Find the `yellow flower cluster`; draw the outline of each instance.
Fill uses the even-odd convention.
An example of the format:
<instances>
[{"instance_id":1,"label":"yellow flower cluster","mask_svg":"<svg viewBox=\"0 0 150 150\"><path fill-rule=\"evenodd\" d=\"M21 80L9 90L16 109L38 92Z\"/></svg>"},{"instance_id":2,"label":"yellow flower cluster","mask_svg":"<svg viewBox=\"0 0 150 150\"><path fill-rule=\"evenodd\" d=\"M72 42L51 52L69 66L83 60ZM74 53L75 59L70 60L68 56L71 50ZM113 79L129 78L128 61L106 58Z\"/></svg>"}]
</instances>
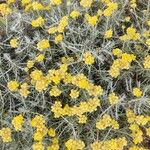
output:
<instances>
[{"instance_id":1,"label":"yellow flower cluster","mask_svg":"<svg viewBox=\"0 0 150 150\"><path fill-rule=\"evenodd\" d=\"M36 90L40 92L42 92L44 89L45 91L49 83L49 79L48 81L47 77L43 76L43 75L42 71L38 70L35 70L31 72L30 76L32 80L31 81L31 82L35 87Z\"/></svg>"},{"instance_id":2,"label":"yellow flower cluster","mask_svg":"<svg viewBox=\"0 0 150 150\"><path fill-rule=\"evenodd\" d=\"M32 145L32 149L35 150L44 150L45 148L42 142L37 142L39 143L35 143Z\"/></svg>"},{"instance_id":3,"label":"yellow flower cluster","mask_svg":"<svg viewBox=\"0 0 150 150\"><path fill-rule=\"evenodd\" d=\"M144 126L145 125L150 121L150 117L148 116L138 115L134 114L134 112L132 110L128 109L127 108L126 113L128 121L129 124L133 124L136 123L136 124Z\"/></svg>"},{"instance_id":4,"label":"yellow flower cluster","mask_svg":"<svg viewBox=\"0 0 150 150\"><path fill-rule=\"evenodd\" d=\"M37 43L37 48L41 51L45 49L48 49L50 46L49 40L45 39L42 40Z\"/></svg>"},{"instance_id":5,"label":"yellow flower cluster","mask_svg":"<svg viewBox=\"0 0 150 150\"><path fill-rule=\"evenodd\" d=\"M63 64L68 64L72 62L74 62L74 58L72 57L63 57L62 56L61 61Z\"/></svg>"},{"instance_id":6,"label":"yellow flower cluster","mask_svg":"<svg viewBox=\"0 0 150 150\"><path fill-rule=\"evenodd\" d=\"M110 29L106 31L104 37L106 39L111 38L113 34L113 33L112 29Z\"/></svg>"},{"instance_id":7,"label":"yellow flower cluster","mask_svg":"<svg viewBox=\"0 0 150 150\"><path fill-rule=\"evenodd\" d=\"M132 8L136 8L137 6L136 1L138 0L130 0L130 5Z\"/></svg>"},{"instance_id":8,"label":"yellow flower cluster","mask_svg":"<svg viewBox=\"0 0 150 150\"><path fill-rule=\"evenodd\" d=\"M146 128L146 132L147 136L149 136L150 138L150 127L148 128Z\"/></svg>"},{"instance_id":9,"label":"yellow flower cluster","mask_svg":"<svg viewBox=\"0 0 150 150\"><path fill-rule=\"evenodd\" d=\"M149 49L150 47L150 39L148 39L147 38L146 43Z\"/></svg>"},{"instance_id":10,"label":"yellow flower cluster","mask_svg":"<svg viewBox=\"0 0 150 150\"><path fill-rule=\"evenodd\" d=\"M106 3L107 8L103 11L104 16L109 17L113 14L114 11L118 9L118 4L114 2L109 2L111 1L107 2Z\"/></svg>"},{"instance_id":11,"label":"yellow flower cluster","mask_svg":"<svg viewBox=\"0 0 150 150\"><path fill-rule=\"evenodd\" d=\"M83 150L85 146L84 142L80 140L69 139L66 143L65 141L65 145L67 149L68 150Z\"/></svg>"},{"instance_id":12,"label":"yellow flower cluster","mask_svg":"<svg viewBox=\"0 0 150 150\"><path fill-rule=\"evenodd\" d=\"M28 60L27 63L26 68L25 66L24 71L28 72L29 70L29 69L33 68L34 64L37 62L42 62L43 61L45 57L44 54L37 54L37 55L34 60Z\"/></svg>"},{"instance_id":13,"label":"yellow flower cluster","mask_svg":"<svg viewBox=\"0 0 150 150\"><path fill-rule=\"evenodd\" d=\"M90 8L93 2L93 0L81 0L80 3L81 6L85 8Z\"/></svg>"},{"instance_id":14,"label":"yellow flower cluster","mask_svg":"<svg viewBox=\"0 0 150 150\"><path fill-rule=\"evenodd\" d=\"M22 115L21 114L16 116L12 119L12 124L14 127L16 131L22 131L22 127L24 122L24 119Z\"/></svg>"},{"instance_id":15,"label":"yellow flower cluster","mask_svg":"<svg viewBox=\"0 0 150 150\"><path fill-rule=\"evenodd\" d=\"M134 88L133 89L133 95L137 97L141 97L143 93L140 88L136 88L138 87Z\"/></svg>"},{"instance_id":16,"label":"yellow flower cluster","mask_svg":"<svg viewBox=\"0 0 150 150\"><path fill-rule=\"evenodd\" d=\"M129 69L131 62L135 60L135 59L137 57L132 54L124 53L120 56L122 57L115 60L114 61L109 71L109 74L113 77L115 78L119 76L121 71L121 70L125 69Z\"/></svg>"},{"instance_id":17,"label":"yellow flower cluster","mask_svg":"<svg viewBox=\"0 0 150 150\"><path fill-rule=\"evenodd\" d=\"M145 69L150 69L150 55L147 55L144 60L143 64Z\"/></svg>"},{"instance_id":18,"label":"yellow flower cluster","mask_svg":"<svg viewBox=\"0 0 150 150\"><path fill-rule=\"evenodd\" d=\"M52 144L46 148L48 149L46 150L59 150L60 149L59 146L59 142L57 137L56 137L52 139Z\"/></svg>"},{"instance_id":19,"label":"yellow flower cluster","mask_svg":"<svg viewBox=\"0 0 150 150\"><path fill-rule=\"evenodd\" d=\"M58 137L57 139L55 129L51 128L47 129L46 125L45 127L46 122L42 115L37 115L31 120L30 124L31 126L36 128L36 131L33 136L34 140L38 142L32 145L33 150L44 150L45 148L44 144L42 142L43 138L48 134L52 139L51 138L52 142L51 145L47 147L47 150L59 150L59 146Z\"/></svg>"},{"instance_id":20,"label":"yellow flower cluster","mask_svg":"<svg viewBox=\"0 0 150 150\"><path fill-rule=\"evenodd\" d=\"M100 130L103 130L107 128L108 127L112 127L114 129L119 129L119 125L117 121L111 118L110 115L106 114L101 118L103 119L99 119L96 123L96 128Z\"/></svg>"},{"instance_id":21,"label":"yellow flower cluster","mask_svg":"<svg viewBox=\"0 0 150 150\"><path fill-rule=\"evenodd\" d=\"M59 22L58 26L52 27L49 28L48 31L49 34L54 34L58 32L59 33L65 32L64 31L65 29L68 25L68 18L69 20L68 16L65 16L61 18ZM58 37L54 39L56 40L55 42L57 43L57 40L60 41L62 41L62 35L58 35Z\"/></svg>"},{"instance_id":22,"label":"yellow flower cluster","mask_svg":"<svg viewBox=\"0 0 150 150\"><path fill-rule=\"evenodd\" d=\"M70 93L71 98L74 99L78 98L79 96L79 91L75 90L72 89Z\"/></svg>"},{"instance_id":23,"label":"yellow flower cluster","mask_svg":"<svg viewBox=\"0 0 150 150\"><path fill-rule=\"evenodd\" d=\"M87 116L85 115L80 115L78 118L78 123L83 124L85 124L87 121Z\"/></svg>"},{"instance_id":24,"label":"yellow flower cluster","mask_svg":"<svg viewBox=\"0 0 150 150\"><path fill-rule=\"evenodd\" d=\"M58 84L59 84L61 80L65 78L66 75L67 77L67 72L66 74L67 69L67 65L64 64L60 66L60 69L56 70L49 70L48 74L45 77L42 72L43 71L37 70L35 70L30 73L30 76L32 80L31 81L32 85L34 85L36 90L40 92L44 90L46 90L46 89L51 82L52 82L57 85ZM58 95L59 92L59 96L61 94L59 89L54 86L50 92L50 96L52 93L52 96L54 96Z\"/></svg>"},{"instance_id":25,"label":"yellow flower cluster","mask_svg":"<svg viewBox=\"0 0 150 150\"><path fill-rule=\"evenodd\" d=\"M128 145L127 144L126 138L122 137L123 138L118 138L109 140L101 141L103 142L99 141L96 141L91 144L91 146L92 150L124 150L124 147Z\"/></svg>"},{"instance_id":26,"label":"yellow flower cluster","mask_svg":"<svg viewBox=\"0 0 150 150\"><path fill-rule=\"evenodd\" d=\"M59 33L64 32L65 29L68 25L68 16L63 16L65 17L62 17L57 28L58 32L61 32Z\"/></svg>"},{"instance_id":27,"label":"yellow flower cluster","mask_svg":"<svg viewBox=\"0 0 150 150\"><path fill-rule=\"evenodd\" d=\"M126 41L130 40L134 40L135 41L140 39L140 35L141 34L137 33L136 29L132 27L128 27L126 31L126 34L120 37L120 40Z\"/></svg>"},{"instance_id":28,"label":"yellow flower cluster","mask_svg":"<svg viewBox=\"0 0 150 150\"><path fill-rule=\"evenodd\" d=\"M111 105L114 105L118 103L119 102L119 98L115 93L111 93L110 95L109 93L108 99Z\"/></svg>"},{"instance_id":29,"label":"yellow flower cluster","mask_svg":"<svg viewBox=\"0 0 150 150\"><path fill-rule=\"evenodd\" d=\"M19 84L16 80L12 80L8 82L7 85L8 89L13 92L16 92L18 90Z\"/></svg>"},{"instance_id":30,"label":"yellow flower cluster","mask_svg":"<svg viewBox=\"0 0 150 150\"><path fill-rule=\"evenodd\" d=\"M147 149L139 146L133 145L135 146L130 147L129 150L149 150Z\"/></svg>"},{"instance_id":31,"label":"yellow flower cluster","mask_svg":"<svg viewBox=\"0 0 150 150\"><path fill-rule=\"evenodd\" d=\"M31 126L36 128L36 132L34 134L34 140L37 141L42 141L42 140L46 134L47 134L48 130L45 125L45 121L42 115L36 115L31 121L31 123L30 121Z\"/></svg>"},{"instance_id":32,"label":"yellow flower cluster","mask_svg":"<svg viewBox=\"0 0 150 150\"><path fill-rule=\"evenodd\" d=\"M112 50L113 55L118 57L118 58L122 56L122 50L118 48L116 48Z\"/></svg>"},{"instance_id":33,"label":"yellow flower cluster","mask_svg":"<svg viewBox=\"0 0 150 150\"><path fill-rule=\"evenodd\" d=\"M88 89L90 85L88 80L84 74L77 74L77 75L72 77L72 84L73 84L82 89Z\"/></svg>"},{"instance_id":34,"label":"yellow flower cluster","mask_svg":"<svg viewBox=\"0 0 150 150\"><path fill-rule=\"evenodd\" d=\"M52 5L60 5L62 2L62 0L52 0L50 1Z\"/></svg>"},{"instance_id":35,"label":"yellow flower cluster","mask_svg":"<svg viewBox=\"0 0 150 150\"><path fill-rule=\"evenodd\" d=\"M30 0L22 0L22 5L25 6L24 10L25 8L25 12L32 11L30 10L36 11L49 10L50 10L51 6L50 8L50 4L46 6L44 6L41 2L33 1L32 4Z\"/></svg>"},{"instance_id":36,"label":"yellow flower cluster","mask_svg":"<svg viewBox=\"0 0 150 150\"><path fill-rule=\"evenodd\" d=\"M44 6L39 2L36 1L32 2L31 6L32 4L32 9L37 11L38 10L43 10L44 8Z\"/></svg>"},{"instance_id":37,"label":"yellow flower cluster","mask_svg":"<svg viewBox=\"0 0 150 150\"><path fill-rule=\"evenodd\" d=\"M0 5L0 13L2 16L6 16L10 14L12 11L12 10L9 6L8 4L3 3L1 4Z\"/></svg>"},{"instance_id":38,"label":"yellow flower cluster","mask_svg":"<svg viewBox=\"0 0 150 150\"><path fill-rule=\"evenodd\" d=\"M17 48L18 46L18 42L16 38L14 38L10 40L10 44L12 48Z\"/></svg>"},{"instance_id":39,"label":"yellow flower cluster","mask_svg":"<svg viewBox=\"0 0 150 150\"><path fill-rule=\"evenodd\" d=\"M85 14L85 18L89 25L94 26L96 25L98 21L98 17L96 16L90 16L89 14Z\"/></svg>"},{"instance_id":40,"label":"yellow flower cluster","mask_svg":"<svg viewBox=\"0 0 150 150\"><path fill-rule=\"evenodd\" d=\"M45 22L43 18L40 16L36 19L34 21L33 19L31 23L33 27L42 27L43 26Z\"/></svg>"},{"instance_id":41,"label":"yellow flower cluster","mask_svg":"<svg viewBox=\"0 0 150 150\"><path fill-rule=\"evenodd\" d=\"M89 52L84 53L83 58L84 63L88 65L92 65L94 62L94 58L92 54L90 53L92 52L87 51Z\"/></svg>"},{"instance_id":42,"label":"yellow flower cluster","mask_svg":"<svg viewBox=\"0 0 150 150\"><path fill-rule=\"evenodd\" d=\"M100 100L97 98L92 98L94 99L90 99L86 102L80 102L80 103L77 107L75 104L73 107L69 107L67 104L63 107L65 108L62 108L62 105L60 101L57 101L52 105L51 110L54 114L55 119L56 118L60 118L59 117L68 115L69 116L75 116L73 115L77 116L76 115L80 117L83 114L88 112L90 113L97 110L97 107L100 106Z\"/></svg>"},{"instance_id":43,"label":"yellow flower cluster","mask_svg":"<svg viewBox=\"0 0 150 150\"><path fill-rule=\"evenodd\" d=\"M39 62L43 61L45 57L44 54L40 54L36 56L35 61Z\"/></svg>"},{"instance_id":44,"label":"yellow flower cluster","mask_svg":"<svg viewBox=\"0 0 150 150\"><path fill-rule=\"evenodd\" d=\"M65 64L61 65L60 64L60 69L54 70L49 70L48 73L47 78L48 76L49 81L51 81L55 84L57 85L61 82L60 81L65 79L66 76L67 78L68 73L67 72L68 66Z\"/></svg>"},{"instance_id":45,"label":"yellow flower cluster","mask_svg":"<svg viewBox=\"0 0 150 150\"><path fill-rule=\"evenodd\" d=\"M129 128L132 132L131 135L131 136L133 140L134 144L138 144L142 142L143 140L143 133L139 126L140 125L135 124L131 124Z\"/></svg>"},{"instance_id":46,"label":"yellow flower cluster","mask_svg":"<svg viewBox=\"0 0 150 150\"><path fill-rule=\"evenodd\" d=\"M33 67L34 63L32 60L28 60L27 63L27 68L29 69Z\"/></svg>"},{"instance_id":47,"label":"yellow flower cluster","mask_svg":"<svg viewBox=\"0 0 150 150\"><path fill-rule=\"evenodd\" d=\"M102 87L100 86L95 85L91 83L89 83L89 85L86 90L87 90L90 96L92 96L97 97L102 95L103 91Z\"/></svg>"},{"instance_id":48,"label":"yellow flower cluster","mask_svg":"<svg viewBox=\"0 0 150 150\"><path fill-rule=\"evenodd\" d=\"M150 117L148 116L139 115L133 114L135 113L131 110L129 108L126 112L127 118L128 118L128 122L130 125L129 129L132 131L131 136L133 139L134 144L138 144L142 142L143 140L143 134L144 134L142 130L141 131L140 126L143 126L149 123L147 122L150 122Z\"/></svg>"},{"instance_id":49,"label":"yellow flower cluster","mask_svg":"<svg viewBox=\"0 0 150 150\"><path fill-rule=\"evenodd\" d=\"M30 2L30 0L21 0L21 2L23 6L29 4Z\"/></svg>"},{"instance_id":50,"label":"yellow flower cluster","mask_svg":"<svg viewBox=\"0 0 150 150\"><path fill-rule=\"evenodd\" d=\"M9 5L13 3L15 3L16 0L7 0L7 4Z\"/></svg>"},{"instance_id":51,"label":"yellow flower cluster","mask_svg":"<svg viewBox=\"0 0 150 150\"><path fill-rule=\"evenodd\" d=\"M83 75L85 74L77 74L77 75L72 77L71 83L74 85L75 85L80 88L83 89L87 90L90 96L96 96L94 97L101 96L103 92L103 88L102 90L101 86L97 86L89 82L87 78L85 78L87 77Z\"/></svg>"},{"instance_id":52,"label":"yellow flower cluster","mask_svg":"<svg viewBox=\"0 0 150 150\"><path fill-rule=\"evenodd\" d=\"M52 128L51 127L48 131L48 135L51 137L55 137L56 133L54 129Z\"/></svg>"},{"instance_id":53,"label":"yellow flower cluster","mask_svg":"<svg viewBox=\"0 0 150 150\"><path fill-rule=\"evenodd\" d=\"M12 141L11 133L11 129L9 128L2 128L0 131L0 135L2 138L2 140L4 143L7 142L5 143L10 142Z\"/></svg>"},{"instance_id":54,"label":"yellow flower cluster","mask_svg":"<svg viewBox=\"0 0 150 150\"><path fill-rule=\"evenodd\" d=\"M27 97L29 94L30 93L28 89L28 84L27 83L23 83L21 86L21 88L19 90L20 95L26 98L27 98Z\"/></svg>"},{"instance_id":55,"label":"yellow flower cluster","mask_svg":"<svg viewBox=\"0 0 150 150\"><path fill-rule=\"evenodd\" d=\"M20 94L22 96L26 98L30 92L29 92L27 83L23 83L20 87L20 90L19 88L19 84L16 80L12 80L8 82L7 85L8 89L13 92L14 92L18 91Z\"/></svg>"},{"instance_id":56,"label":"yellow flower cluster","mask_svg":"<svg viewBox=\"0 0 150 150\"><path fill-rule=\"evenodd\" d=\"M76 10L75 10L70 13L70 17L74 19L78 18L80 16L80 12Z\"/></svg>"},{"instance_id":57,"label":"yellow flower cluster","mask_svg":"<svg viewBox=\"0 0 150 150\"><path fill-rule=\"evenodd\" d=\"M59 90L57 86L53 86L49 93L51 97L52 96L57 97L58 96L62 93L60 89Z\"/></svg>"},{"instance_id":58,"label":"yellow flower cluster","mask_svg":"<svg viewBox=\"0 0 150 150\"><path fill-rule=\"evenodd\" d=\"M54 41L56 45L57 44L59 43L63 40L63 36L64 35L60 34L56 36Z\"/></svg>"}]
</instances>

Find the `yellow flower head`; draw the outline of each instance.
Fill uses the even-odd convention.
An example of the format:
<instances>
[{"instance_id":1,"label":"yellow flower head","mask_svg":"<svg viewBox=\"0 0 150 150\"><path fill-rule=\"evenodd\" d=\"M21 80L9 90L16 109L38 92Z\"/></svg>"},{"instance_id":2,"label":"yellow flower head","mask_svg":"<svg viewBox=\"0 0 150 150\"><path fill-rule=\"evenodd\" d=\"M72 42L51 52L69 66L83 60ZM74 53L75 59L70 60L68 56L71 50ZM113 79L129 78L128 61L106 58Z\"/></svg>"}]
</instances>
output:
<instances>
[{"instance_id":1,"label":"yellow flower head","mask_svg":"<svg viewBox=\"0 0 150 150\"><path fill-rule=\"evenodd\" d=\"M2 128L0 131L0 136L2 137L2 141L5 143L13 141L12 140L11 133L11 129L9 128Z\"/></svg>"},{"instance_id":2,"label":"yellow flower head","mask_svg":"<svg viewBox=\"0 0 150 150\"><path fill-rule=\"evenodd\" d=\"M139 40L140 39L140 35L141 34L137 33L136 29L132 27L128 27L126 31L126 34L120 37L120 39L124 41L131 40Z\"/></svg>"},{"instance_id":3,"label":"yellow flower head","mask_svg":"<svg viewBox=\"0 0 150 150\"><path fill-rule=\"evenodd\" d=\"M18 46L18 42L16 38L14 38L10 40L10 44L12 48L17 48Z\"/></svg>"},{"instance_id":4,"label":"yellow flower head","mask_svg":"<svg viewBox=\"0 0 150 150\"><path fill-rule=\"evenodd\" d=\"M21 131L22 129L22 127L24 120L23 116L21 114L17 116L15 116L12 120L12 124L14 127L16 131Z\"/></svg>"},{"instance_id":5,"label":"yellow flower head","mask_svg":"<svg viewBox=\"0 0 150 150\"><path fill-rule=\"evenodd\" d=\"M78 118L78 122L81 124L85 124L87 121L87 116L85 115L80 115Z\"/></svg>"},{"instance_id":6,"label":"yellow flower head","mask_svg":"<svg viewBox=\"0 0 150 150\"><path fill-rule=\"evenodd\" d=\"M61 19L57 28L57 31L60 33L64 32L64 30L67 26L68 25L68 21L69 17L67 16L63 16Z\"/></svg>"},{"instance_id":7,"label":"yellow flower head","mask_svg":"<svg viewBox=\"0 0 150 150\"><path fill-rule=\"evenodd\" d=\"M38 70L35 70L31 72L30 76L33 80L37 81L41 79L43 75L42 71Z\"/></svg>"},{"instance_id":8,"label":"yellow flower head","mask_svg":"<svg viewBox=\"0 0 150 150\"><path fill-rule=\"evenodd\" d=\"M104 37L105 38L107 39L112 37L113 33L112 29L110 29L106 31Z\"/></svg>"},{"instance_id":9,"label":"yellow flower head","mask_svg":"<svg viewBox=\"0 0 150 150\"><path fill-rule=\"evenodd\" d=\"M81 0L80 3L81 6L86 8L90 8L93 2L93 0Z\"/></svg>"},{"instance_id":10,"label":"yellow flower head","mask_svg":"<svg viewBox=\"0 0 150 150\"><path fill-rule=\"evenodd\" d=\"M26 5L30 3L30 0L21 0L22 5Z\"/></svg>"},{"instance_id":11,"label":"yellow flower head","mask_svg":"<svg viewBox=\"0 0 150 150\"><path fill-rule=\"evenodd\" d=\"M148 39L147 38L146 43L150 49L150 39Z\"/></svg>"},{"instance_id":12,"label":"yellow flower head","mask_svg":"<svg viewBox=\"0 0 150 150\"><path fill-rule=\"evenodd\" d=\"M118 4L113 2L107 1L109 2L105 2L107 6L107 7L103 12L104 16L109 17L111 16L116 9L118 9Z\"/></svg>"},{"instance_id":13,"label":"yellow flower head","mask_svg":"<svg viewBox=\"0 0 150 150\"><path fill-rule=\"evenodd\" d=\"M6 16L10 14L12 11L11 7L10 9L9 6L10 5L3 3L1 4L0 5L0 14L2 14L2 16Z\"/></svg>"},{"instance_id":14,"label":"yellow flower head","mask_svg":"<svg viewBox=\"0 0 150 150\"><path fill-rule=\"evenodd\" d=\"M16 0L7 0L7 4L10 4L15 3Z\"/></svg>"},{"instance_id":15,"label":"yellow flower head","mask_svg":"<svg viewBox=\"0 0 150 150\"><path fill-rule=\"evenodd\" d=\"M51 137L55 137L56 135L56 133L54 129L52 128L51 127L48 131L48 135Z\"/></svg>"},{"instance_id":16,"label":"yellow flower head","mask_svg":"<svg viewBox=\"0 0 150 150\"><path fill-rule=\"evenodd\" d=\"M76 140L70 139L65 143L65 145L67 149L68 150L72 150L70 149L75 150L83 150L85 146L84 142L80 140Z\"/></svg>"},{"instance_id":17,"label":"yellow flower head","mask_svg":"<svg viewBox=\"0 0 150 150\"><path fill-rule=\"evenodd\" d=\"M89 52L87 52L83 55L83 59L84 63L88 65L92 65L94 62L94 58L92 54L88 51Z\"/></svg>"},{"instance_id":18,"label":"yellow flower head","mask_svg":"<svg viewBox=\"0 0 150 150\"><path fill-rule=\"evenodd\" d=\"M110 93L112 94L109 94L108 98L111 105L114 105L118 103L119 99L119 97L114 93Z\"/></svg>"},{"instance_id":19,"label":"yellow flower head","mask_svg":"<svg viewBox=\"0 0 150 150\"><path fill-rule=\"evenodd\" d=\"M119 125L117 121L111 118L111 116L107 114L106 113L103 117L96 122L96 128L100 129L98 130L103 130L107 128L108 127L112 126L112 128L117 129L119 129Z\"/></svg>"},{"instance_id":20,"label":"yellow flower head","mask_svg":"<svg viewBox=\"0 0 150 150\"><path fill-rule=\"evenodd\" d=\"M21 86L21 89L19 89L19 93L22 94L20 95L26 98L30 92L29 92L27 83L23 83Z\"/></svg>"},{"instance_id":21,"label":"yellow flower head","mask_svg":"<svg viewBox=\"0 0 150 150\"><path fill-rule=\"evenodd\" d=\"M53 86L49 93L51 97L52 96L57 97L58 96L62 93L60 89L59 90L57 86Z\"/></svg>"},{"instance_id":22,"label":"yellow flower head","mask_svg":"<svg viewBox=\"0 0 150 150\"><path fill-rule=\"evenodd\" d=\"M40 62L44 60L45 56L42 54L38 54L40 55L36 56L35 60L38 62Z\"/></svg>"},{"instance_id":23,"label":"yellow flower head","mask_svg":"<svg viewBox=\"0 0 150 150\"><path fill-rule=\"evenodd\" d=\"M57 27L50 27L48 30L49 35L50 34L53 34L57 32L58 31Z\"/></svg>"},{"instance_id":24,"label":"yellow flower head","mask_svg":"<svg viewBox=\"0 0 150 150\"><path fill-rule=\"evenodd\" d=\"M45 122L45 120L43 116L41 115L37 115L31 120L30 125L33 127L40 128L44 126Z\"/></svg>"},{"instance_id":25,"label":"yellow flower head","mask_svg":"<svg viewBox=\"0 0 150 150\"><path fill-rule=\"evenodd\" d=\"M116 48L112 50L113 55L119 57L123 56L122 55L122 50L118 48Z\"/></svg>"},{"instance_id":26,"label":"yellow flower head","mask_svg":"<svg viewBox=\"0 0 150 150\"><path fill-rule=\"evenodd\" d=\"M32 9L35 10L44 10L44 7L41 3L37 2L32 2Z\"/></svg>"},{"instance_id":27,"label":"yellow flower head","mask_svg":"<svg viewBox=\"0 0 150 150\"><path fill-rule=\"evenodd\" d=\"M109 140L99 141L94 141L91 145L92 150L101 150L102 147L103 149L104 150L109 150L111 147L111 150L124 150L125 146L127 146L127 142L126 138L122 137L123 138L117 138Z\"/></svg>"},{"instance_id":28,"label":"yellow flower head","mask_svg":"<svg viewBox=\"0 0 150 150\"><path fill-rule=\"evenodd\" d=\"M114 2L109 2L107 5L109 9L114 10L118 9L118 4Z\"/></svg>"},{"instance_id":29,"label":"yellow flower head","mask_svg":"<svg viewBox=\"0 0 150 150\"><path fill-rule=\"evenodd\" d=\"M140 88L133 88L133 95L137 97L141 97L143 93L142 92Z\"/></svg>"},{"instance_id":30,"label":"yellow flower head","mask_svg":"<svg viewBox=\"0 0 150 150\"><path fill-rule=\"evenodd\" d=\"M41 51L45 49L46 49L50 48L50 44L48 40L46 39L44 39L40 41L37 43L37 48Z\"/></svg>"},{"instance_id":31,"label":"yellow flower head","mask_svg":"<svg viewBox=\"0 0 150 150\"><path fill-rule=\"evenodd\" d=\"M52 5L60 5L62 2L62 0L52 0L50 1Z\"/></svg>"},{"instance_id":32,"label":"yellow flower head","mask_svg":"<svg viewBox=\"0 0 150 150\"><path fill-rule=\"evenodd\" d=\"M78 18L80 16L80 12L75 10L70 13L70 17L72 17L74 19Z\"/></svg>"},{"instance_id":33,"label":"yellow flower head","mask_svg":"<svg viewBox=\"0 0 150 150\"><path fill-rule=\"evenodd\" d=\"M32 60L28 60L27 63L27 68L29 69L33 67L34 63Z\"/></svg>"},{"instance_id":34,"label":"yellow flower head","mask_svg":"<svg viewBox=\"0 0 150 150\"><path fill-rule=\"evenodd\" d=\"M32 148L34 150L44 150L45 148L43 144L41 143L43 142L39 142L34 144L33 143Z\"/></svg>"},{"instance_id":35,"label":"yellow flower head","mask_svg":"<svg viewBox=\"0 0 150 150\"><path fill-rule=\"evenodd\" d=\"M147 55L144 60L143 64L145 69L150 69L150 55Z\"/></svg>"},{"instance_id":36,"label":"yellow flower head","mask_svg":"<svg viewBox=\"0 0 150 150\"><path fill-rule=\"evenodd\" d=\"M33 27L42 27L43 26L45 22L43 18L41 16L39 17L36 19L31 21L33 22L31 23Z\"/></svg>"},{"instance_id":37,"label":"yellow flower head","mask_svg":"<svg viewBox=\"0 0 150 150\"><path fill-rule=\"evenodd\" d=\"M128 16L129 17L125 17L125 21L128 22L130 21L130 17Z\"/></svg>"},{"instance_id":38,"label":"yellow flower head","mask_svg":"<svg viewBox=\"0 0 150 150\"><path fill-rule=\"evenodd\" d=\"M63 39L63 35L61 34L60 34L56 36L54 42L55 40L55 44L56 44L60 43Z\"/></svg>"},{"instance_id":39,"label":"yellow flower head","mask_svg":"<svg viewBox=\"0 0 150 150\"><path fill-rule=\"evenodd\" d=\"M89 25L94 26L96 25L98 21L98 17L96 16L90 16L89 14L85 14L85 18L89 24Z\"/></svg>"},{"instance_id":40,"label":"yellow flower head","mask_svg":"<svg viewBox=\"0 0 150 150\"><path fill-rule=\"evenodd\" d=\"M150 26L150 20L148 20L147 23L148 26Z\"/></svg>"},{"instance_id":41,"label":"yellow flower head","mask_svg":"<svg viewBox=\"0 0 150 150\"><path fill-rule=\"evenodd\" d=\"M11 82L10 80L7 84L7 88L8 87L10 91L14 92L18 90L19 85L17 81L13 80Z\"/></svg>"},{"instance_id":42,"label":"yellow flower head","mask_svg":"<svg viewBox=\"0 0 150 150\"><path fill-rule=\"evenodd\" d=\"M71 90L70 97L71 95L71 98L75 99L79 97L79 91L75 90Z\"/></svg>"}]
</instances>

